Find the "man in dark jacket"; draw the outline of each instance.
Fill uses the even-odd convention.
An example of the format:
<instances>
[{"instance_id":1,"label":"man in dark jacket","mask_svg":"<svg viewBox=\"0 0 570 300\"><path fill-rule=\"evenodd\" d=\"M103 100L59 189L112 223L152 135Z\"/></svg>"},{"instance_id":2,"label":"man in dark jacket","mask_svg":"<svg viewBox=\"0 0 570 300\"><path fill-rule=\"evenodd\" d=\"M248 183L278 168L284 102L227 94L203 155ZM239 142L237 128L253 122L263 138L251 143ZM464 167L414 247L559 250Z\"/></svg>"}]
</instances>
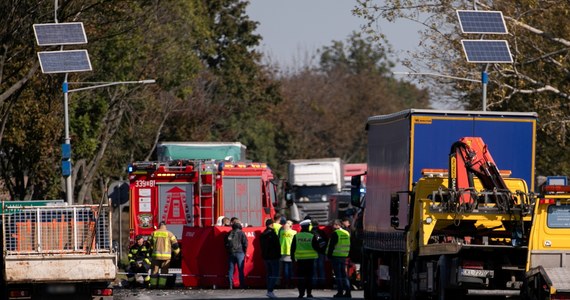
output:
<instances>
[{"instance_id":1,"label":"man in dark jacket","mask_svg":"<svg viewBox=\"0 0 570 300\"><path fill-rule=\"evenodd\" d=\"M328 242L327 235L323 230L319 228L319 223L316 219L312 219L311 224L312 228L311 231L316 238L319 244L318 255L318 257L315 261L314 265L314 269L313 286L316 287L321 287L321 288L325 286L325 264L326 250Z\"/></svg>"},{"instance_id":2,"label":"man in dark jacket","mask_svg":"<svg viewBox=\"0 0 570 300\"><path fill-rule=\"evenodd\" d=\"M247 238L242 230L241 222L237 219L232 225L232 229L226 237L225 245L229 255L229 272L228 270L229 286L231 290L233 287L234 268L236 264L238 268L240 288L245 289L246 287L245 283L244 266L244 262L247 251L248 243Z\"/></svg>"},{"instance_id":3,"label":"man in dark jacket","mask_svg":"<svg viewBox=\"0 0 570 300\"><path fill-rule=\"evenodd\" d=\"M281 249L279 239L276 233L274 228L275 224L273 220L267 218L266 223L266 227L265 231L261 234L260 239L260 244L262 252L262 257L264 260L266 269L267 287L267 297L272 298L277 298L274 294L274 287L279 276L279 260L281 256Z\"/></svg>"}]
</instances>

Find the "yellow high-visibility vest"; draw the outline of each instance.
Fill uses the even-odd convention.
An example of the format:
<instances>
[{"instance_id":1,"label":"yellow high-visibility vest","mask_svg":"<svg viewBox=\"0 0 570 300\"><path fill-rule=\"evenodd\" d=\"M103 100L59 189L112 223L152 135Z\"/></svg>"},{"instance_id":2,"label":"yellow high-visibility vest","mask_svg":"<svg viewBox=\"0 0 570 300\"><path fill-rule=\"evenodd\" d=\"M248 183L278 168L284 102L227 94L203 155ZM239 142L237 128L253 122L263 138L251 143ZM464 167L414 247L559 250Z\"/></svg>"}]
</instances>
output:
<instances>
[{"instance_id":1,"label":"yellow high-visibility vest","mask_svg":"<svg viewBox=\"0 0 570 300\"><path fill-rule=\"evenodd\" d=\"M345 230L341 228L335 230L334 234L338 235L338 240L337 244L336 244L332 254L333 257L348 257L349 252L350 248L350 233L346 230ZM327 247L327 253L330 246L330 242L329 240L329 244Z\"/></svg>"},{"instance_id":2,"label":"yellow high-visibility vest","mask_svg":"<svg viewBox=\"0 0 570 300\"><path fill-rule=\"evenodd\" d=\"M318 253L314 250L312 246L312 242L314 235L309 232L301 232L294 236L296 240L295 258L296 260L311 259L315 259L318 257Z\"/></svg>"},{"instance_id":3,"label":"yellow high-visibility vest","mask_svg":"<svg viewBox=\"0 0 570 300\"><path fill-rule=\"evenodd\" d=\"M281 255L285 255L290 256L291 254L291 246L294 236L298 233L294 230L290 229L286 230L281 230L279 238L280 239L281 251Z\"/></svg>"}]
</instances>

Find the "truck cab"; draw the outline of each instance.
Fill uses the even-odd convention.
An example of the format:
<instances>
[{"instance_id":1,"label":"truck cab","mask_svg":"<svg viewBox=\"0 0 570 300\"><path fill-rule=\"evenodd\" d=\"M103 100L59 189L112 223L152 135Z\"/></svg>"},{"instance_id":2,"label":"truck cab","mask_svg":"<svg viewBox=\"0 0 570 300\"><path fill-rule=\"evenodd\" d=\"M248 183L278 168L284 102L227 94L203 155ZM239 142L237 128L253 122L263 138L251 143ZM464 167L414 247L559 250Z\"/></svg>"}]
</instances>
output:
<instances>
[{"instance_id":1,"label":"truck cab","mask_svg":"<svg viewBox=\"0 0 570 300\"><path fill-rule=\"evenodd\" d=\"M543 187L541 195L535 202L533 220L530 237L525 286L524 293L527 299L570 299L570 186L554 185L548 185Z\"/></svg>"},{"instance_id":2,"label":"truck cab","mask_svg":"<svg viewBox=\"0 0 570 300\"><path fill-rule=\"evenodd\" d=\"M286 196L287 204L294 207L293 211L299 211L289 217L295 221L299 221L308 215L322 224L328 224L329 195L341 192L344 186L342 163L340 158L323 158L321 159L308 159L290 160L288 167L288 178L286 190Z\"/></svg>"}]
</instances>

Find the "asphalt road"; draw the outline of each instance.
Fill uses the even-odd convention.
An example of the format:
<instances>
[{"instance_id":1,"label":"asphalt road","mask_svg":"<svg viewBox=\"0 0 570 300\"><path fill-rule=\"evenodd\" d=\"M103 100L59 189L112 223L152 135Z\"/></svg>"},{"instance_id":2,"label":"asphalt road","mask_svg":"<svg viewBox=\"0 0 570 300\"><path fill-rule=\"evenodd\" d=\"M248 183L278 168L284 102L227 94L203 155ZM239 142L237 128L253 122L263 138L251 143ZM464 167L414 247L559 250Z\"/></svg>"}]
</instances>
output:
<instances>
[{"instance_id":1,"label":"asphalt road","mask_svg":"<svg viewBox=\"0 0 570 300\"><path fill-rule=\"evenodd\" d=\"M266 290L254 289L235 289L231 290L225 289L190 289L182 288L159 290L154 290L138 288L133 289L121 288L115 288L114 293L114 300L155 300L153 299L168 300L197 299L250 299L254 300L269 299L266 295ZM297 289L283 289L274 291L275 295L280 299L297 299L298 293ZM313 299L332 299L337 290L313 290ZM352 299L363 299L363 291L352 291ZM333 298L336 299L344 299L342 298Z\"/></svg>"}]
</instances>

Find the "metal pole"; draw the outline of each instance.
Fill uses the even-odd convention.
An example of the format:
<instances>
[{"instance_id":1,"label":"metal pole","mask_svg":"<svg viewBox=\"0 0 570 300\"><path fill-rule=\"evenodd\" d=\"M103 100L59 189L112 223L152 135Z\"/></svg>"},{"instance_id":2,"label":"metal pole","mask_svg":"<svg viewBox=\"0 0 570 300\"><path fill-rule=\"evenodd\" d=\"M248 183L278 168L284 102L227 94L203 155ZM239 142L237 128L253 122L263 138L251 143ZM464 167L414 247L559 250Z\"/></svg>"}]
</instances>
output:
<instances>
[{"instance_id":1,"label":"metal pole","mask_svg":"<svg viewBox=\"0 0 570 300\"><path fill-rule=\"evenodd\" d=\"M71 148L69 128L69 118L68 101L69 93L86 90L124 84L148 84L157 82L153 79L135 81L107 82L82 82L70 83L73 84L93 84L84 88L69 89L68 76L66 72L63 84L64 102L64 143L62 146L62 173L65 179L66 193L66 201L69 205L73 205L72 167L71 154Z\"/></svg>"},{"instance_id":2,"label":"metal pole","mask_svg":"<svg viewBox=\"0 0 570 300\"><path fill-rule=\"evenodd\" d=\"M488 74L485 70L483 71L482 72L481 80L482 86L482 111L486 111L487 99L487 90L488 78Z\"/></svg>"},{"instance_id":3,"label":"metal pole","mask_svg":"<svg viewBox=\"0 0 570 300\"><path fill-rule=\"evenodd\" d=\"M69 91L67 77L68 79L68 74L66 72L63 84L64 102L64 144L70 149L71 145L70 143L69 122L68 97ZM64 175L65 180L66 192L66 201L68 205L73 205L73 191L71 173L67 176ZM69 162L71 167L71 159L69 156ZM64 162L62 158L62 170Z\"/></svg>"},{"instance_id":4,"label":"metal pole","mask_svg":"<svg viewBox=\"0 0 570 300\"><path fill-rule=\"evenodd\" d=\"M54 19L55 23L58 23L57 13L58 7L58 0L55 0L54 11Z\"/></svg>"}]
</instances>

